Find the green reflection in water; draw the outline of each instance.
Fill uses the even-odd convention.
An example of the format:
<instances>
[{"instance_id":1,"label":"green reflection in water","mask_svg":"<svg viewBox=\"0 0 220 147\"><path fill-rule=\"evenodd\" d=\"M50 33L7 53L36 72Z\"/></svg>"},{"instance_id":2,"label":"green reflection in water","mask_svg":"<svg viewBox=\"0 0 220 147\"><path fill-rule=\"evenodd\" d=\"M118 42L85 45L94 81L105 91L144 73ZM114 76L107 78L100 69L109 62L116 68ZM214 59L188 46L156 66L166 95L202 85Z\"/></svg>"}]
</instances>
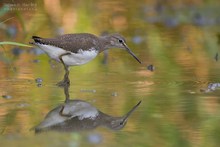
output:
<instances>
[{"instance_id":1,"label":"green reflection in water","mask_svg":"<svg viewBox=\"0 0 220 147\"><path fill-rule=\"evenodd\" d=\"M1 15L2 20L14 17L1 25L0 39L4 41L14 41L28 44L32 35L51 37L61 33L88 32L100 34L105 31L122 33L126 38L128 45L143 62L142 66L138 64L128 54L121 50L109 50L108 65L102 64L103 54L88 64L78 67L72 67L70 76L71 82L70 92L71 98L76 98L92 102L100 109L113 115L125 114L137 101L142 100L142 104L134 116L132 116L123 130L118 132L113 132L104 128L99 128L94 132L102 135L100 146L204 146L219 146L219 90L208 93L201 93L200 88L207 88L209 82L219 82L219 61L215 61L214 56L219 50L218 38L216 37L218 33L219 15L218 1L212 1L200 2L196 1L186 2L167 2L141 1L137 2L131 1L79 1L52 2L48 1L36 1L37 10L31 11L16 10L8 11L5 15ZM0 95L9 95L13 98L0 100L0 136L2 146L16 145L29 146L41 143L41 146L87 146L91 144L87 138L90 132L63 134L52 132L35 136L29 129L40 122L46 113L64 100L63 90L55 86L56 82L62 79L64 71L60 64L54 63L52 68L47 55L37 55L30 53L28 48L20 48L25 51L18 56L11 54L12 46L6 46L0 49L0 66L1 70L0 79ZM42 87L36 87L35 79L39 77L43 79ZM149 71L145 68L151 63L156 67L154 72ZM31 62L38 58L39 63ZM14 29L15 33L8 31Z\"/></svg>"}]
</instances>

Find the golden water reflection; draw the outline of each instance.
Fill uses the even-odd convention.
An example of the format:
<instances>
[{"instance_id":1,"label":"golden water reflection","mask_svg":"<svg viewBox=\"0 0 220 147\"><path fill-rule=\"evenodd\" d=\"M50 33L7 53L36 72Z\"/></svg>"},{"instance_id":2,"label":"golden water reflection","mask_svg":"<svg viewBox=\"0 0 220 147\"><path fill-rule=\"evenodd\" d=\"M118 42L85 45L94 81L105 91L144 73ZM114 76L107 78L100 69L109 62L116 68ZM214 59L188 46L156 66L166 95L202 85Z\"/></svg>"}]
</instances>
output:
<instances>
[{"instance_id":1,"label":"golden water reflection","mask_svg":"<svg viewBox=\"0 0 220 147\"><path fill-rule=\"evenodd\" d=\"M206 88L211 83L219 83L219 72L220 68L219 61L214 58L219 49L217 34L219 34L219 14L218 1L202 1L198 0L188 1L137 1L70 1L54 1L46 0L44 1L32 1L37 4L37 10L26 11L20 10L6 11L4 15L0 13L1 21L13 17L12 19L0 24L0 39L4 41L14 41L28 44L32 35L51 37L64 33L87 32L93 33L98 35L104 32L118 32L124 35L128 45L143 63L139 65L126 53L117 49L109 51L107 64L102 64L104 54L100 54L94 61L79 67L72 67L70 77L72 85L69 92L71 97L94 103L101 110L116 116L125 113L141 99L142 103L125 127L120 132L113 132L99 127L95 132L101 135L103 139L99 146L123 146L127 145L144 146L219 146L219 135L220 131L219 122L219 89L206 93L199 91ZM87 146L92 143L87 140L87 136L93 132L65 134L55 133L42 134L35 136L33 131L28 130L40 122L47 113L64 99L62 89L54 85L61 80L64 73L62 65L58 63L50 64L48 56L44 54L32 53L29 48L20 48L23 52L18 55L12 53L14 46L5 46L0 48L0 95L5 97L0 98L0 132L3 146L19 143L24 146L37 143L44 140L43 146L54 146L58 144L69 146L75 143ZM42 86L38 87L35 78L43 78ZM155 68L154 72L147 70L147 66L152 64ZM10 1L3 0L0 7L5 3L10 3ZM51 139L57 141L51 144ZM12 142L10 137L15 138ZM23 1L15 1L18 3Z\"/></svg>"}]
</instances>

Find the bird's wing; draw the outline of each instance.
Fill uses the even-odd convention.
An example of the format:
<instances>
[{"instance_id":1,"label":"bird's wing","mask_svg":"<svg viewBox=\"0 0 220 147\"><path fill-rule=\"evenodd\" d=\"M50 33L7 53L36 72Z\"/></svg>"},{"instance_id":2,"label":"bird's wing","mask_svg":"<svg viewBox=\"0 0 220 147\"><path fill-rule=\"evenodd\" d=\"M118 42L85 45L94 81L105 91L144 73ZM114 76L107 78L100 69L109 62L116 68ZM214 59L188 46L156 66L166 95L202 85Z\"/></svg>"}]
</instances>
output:
<instances>
[{"instance_id":1,"label":"bird's wing","mask_svg":"<svg viewBox=\"0 0 220 147\"><path fill-rule=\"evenodd\" d=\"M35 43L43 44L48 45L55 46L63 49L67 51L70 51L74 53L77 53L79 49L84 50L92 49L96 48L97 49L99 45L98 37L94 35L85 33L80 33L82 34L67 34L60 36L59 36L55 38L43 38L35 36L32 37L33 40L34 38Z\"/></svg>"}]
</instances>

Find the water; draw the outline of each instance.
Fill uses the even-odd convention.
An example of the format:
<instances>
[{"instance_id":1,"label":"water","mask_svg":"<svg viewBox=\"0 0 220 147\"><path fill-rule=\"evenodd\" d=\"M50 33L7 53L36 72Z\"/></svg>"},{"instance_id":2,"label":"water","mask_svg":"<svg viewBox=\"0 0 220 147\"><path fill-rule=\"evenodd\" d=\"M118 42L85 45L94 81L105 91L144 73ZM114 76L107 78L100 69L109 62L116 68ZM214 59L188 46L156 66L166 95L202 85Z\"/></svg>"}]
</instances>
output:
<instances>
[{"instance_id":1,"label":"water","mask_svg":"<svg viewBox=\"0 0 220 147\"><path fill-rule=\"evenodd\" d=\"M5 10L5 14L0 15L2 21L14 17L1 25L1 40L28 43L32 35L36 35L49 37L64 33L77 32L90 32L96 34L100 34L106 31L113 32L118 32L124 35L130 48L142 62L142 65L135 61L126 51L115 49L109 50L108 55L101 54L93 61L85 65L71 68L70 73L71 85L69 91L70 98L83 100L90 103L101 111L114 116L122 116L141 100L141 104L131 116L123 129L116 131L101 127L88 131L66 133L53 131L37 134L31 129L42 121L47 113L65 101L65 95L63 89L56 86L57 82L63 78L64 71L62 65L54 61L50 61L48 56L37 49L19 47L15 50L13 46L6 45L0 48L0 67L1 71L0 78L0 132L1 146L68 146L72 147L85 146L163 146L167 147L174 146L219 146L220 129L219 125L220 117L220 102L219 97L220 91L217 85L214 89L210 87L210 83L219 83L220 64L217 54L219 54L219 13L218 2L213 1L209 3L202 2L198 5L195 1L190 4L184 3L164 3L123 1L82 1L78 2L72 1L53 1L39 1L32 4L26 3L34 9L24 10L25 5L14 5L15 9L24 8L15 12L23 19L14 15L15 10ZM154 70L149 70L148 65L152 65ZM3 1L8 4L12 2Z\"/></svg>"}]
</instances>

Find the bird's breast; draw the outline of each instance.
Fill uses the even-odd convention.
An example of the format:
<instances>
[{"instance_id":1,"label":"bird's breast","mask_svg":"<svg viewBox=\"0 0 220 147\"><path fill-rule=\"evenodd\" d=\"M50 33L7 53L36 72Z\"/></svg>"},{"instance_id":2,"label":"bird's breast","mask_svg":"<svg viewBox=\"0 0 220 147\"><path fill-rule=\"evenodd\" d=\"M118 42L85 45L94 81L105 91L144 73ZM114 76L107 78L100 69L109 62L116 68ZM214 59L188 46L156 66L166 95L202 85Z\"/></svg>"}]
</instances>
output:
<instances>
[{"instance_id":1,"label":"bird's breast","mask_svg":"<svg viewBox=\"0 0 220 147\"><path fill-rule=\"evenodd\" d=\"M62 56L62 58L65 64L69 66L76 66L84 64L92 60L93 59L97 56L99 52L98 51L95 47L92 47L86 50L80 49L75 53L70 51L65 50L61 48L49 45L39 44L35 44L37 45L48 54L51 58L56 60L56 61L60 62L60 61L59 57L64 54L69 53L71 53L70 54Z\"/></svg>"},{"instance_id":2,"label":"bird's breast","mask_svg":"<svg viewBox=\"0 0 220 147\"><path fill-rule=\"evenodd\" d=\"M80 102L75 102L74 104L66 105L65 106L62 112L62 114L67 115L71 116L70 117L69 119L75 117L76 117L80 120L87 119L93 119L91 120L97 119L95 118L99 115L99 111L96 108L92 106L88 103Z\"/></svg>"},{"instance_id":3,"label":"bird's breast","mask_svg":"<svg viewBox=\"0 0 220 147\"><path fill-rule=\"evenodd\" d=\"M98 55L98 51L95 49L93 48L89 50L85 50L79 49L80 50L76 53L72 53L68 55L64 56L62 57L64 58L62 58L65 64L71 66L75 66L85 64L93 59Z\"/></svg>"}]
</instances>

